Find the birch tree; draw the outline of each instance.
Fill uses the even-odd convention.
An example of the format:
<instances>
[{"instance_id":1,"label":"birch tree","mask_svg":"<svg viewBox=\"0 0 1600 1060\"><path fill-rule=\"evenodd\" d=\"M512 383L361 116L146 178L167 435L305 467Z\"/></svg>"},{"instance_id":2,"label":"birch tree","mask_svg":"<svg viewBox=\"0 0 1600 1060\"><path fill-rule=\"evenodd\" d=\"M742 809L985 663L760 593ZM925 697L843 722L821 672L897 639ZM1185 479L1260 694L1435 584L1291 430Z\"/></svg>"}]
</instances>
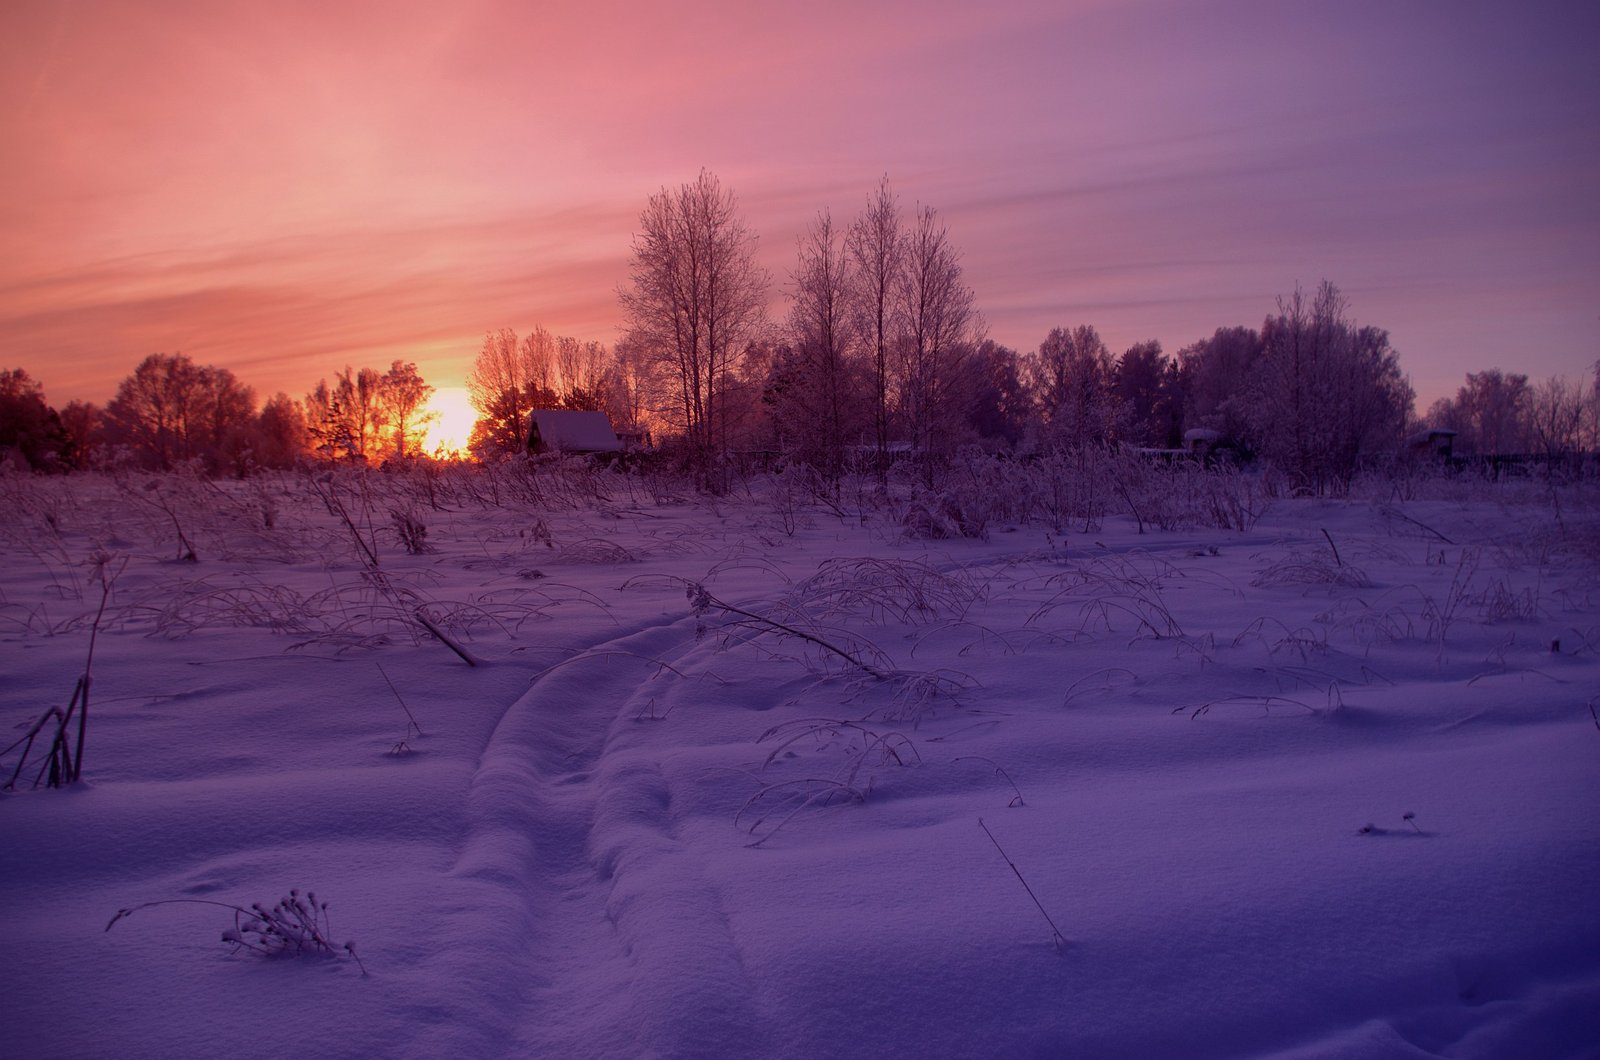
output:
<instances>
[{"instance_id":1,"label":"birch tree","mask_svg":"<svg viewBox=\"0 0 1600 1060\"><path fill-rule=\"evenodd\" d=\"M640 231L635 234L629 284L618 292L626 320L626 339L669 368L675 385L671 416L681 430L691 462L707 472L727 446L727 426L722 407L723 392L745 347L764 331L768 276L755 260L756 238L737 213L735 196L710 173L703 170L695 181L651 197L640 217Z\"/></svg>"},{"instance_id":2,"label":"birch tree","mask_svg":"<svg viewBox=\"0 0 1600 1060\"><path fill-rule=\"evenodd\" d=\"M775 375L779 377L774 404L780 426L793 442L800 456L824 475L828 481L836 483L844 468L847 444L856 438L858 381L855 366L857 344L851 302L854 286L849 257L828 211L818 215L798 241L796 266L793 272L789 326L792 345Z\"/></svg>"},{"instance_id":3,"label":"birch tree","mask_svg":"<svg viewBox=\"0 0 1600 1060\"><path fill-rule=\"evenodd\" d=\"M933 463L949 453L958 439L972 396L961 386L963 365L983 336L972 290L963 281L958 252L949 240L948 229L930 206L920 209L904 240L903 264L899 274L898 315L903 328L898 348L900 356L900 407L916 451L927 462L930 476Z\"/></svg>"},{"instance_id":4,"label":"birch tree","mask_svg":"<svg viewBox=\"0 0 1600 1060\"><path fill-rule=\"evenodd\" d=\"M871 365L870 404L880 483L886 480L888 447L890 439L890 358L896 335L896 293L900 289L905 243L898 203L885 176L870 200L864 213L848 228L845 249L853 275L851 301L852 311Z\"/></svg>"}]
</instances>

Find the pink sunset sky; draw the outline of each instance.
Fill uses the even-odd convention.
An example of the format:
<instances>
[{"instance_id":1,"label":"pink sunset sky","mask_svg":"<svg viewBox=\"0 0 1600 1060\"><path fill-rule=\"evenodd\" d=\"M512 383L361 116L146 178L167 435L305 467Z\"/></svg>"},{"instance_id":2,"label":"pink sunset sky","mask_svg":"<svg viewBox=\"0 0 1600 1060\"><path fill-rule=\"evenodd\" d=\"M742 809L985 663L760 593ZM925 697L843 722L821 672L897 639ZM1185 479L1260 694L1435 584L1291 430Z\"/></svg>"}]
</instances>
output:
<instances>
[{"instance_id":1,"label":"pink sunset sky","mask_svg":"<svg viewBox=\"0 0 1600 1060\"><path fill-rule=\"evenodd\" d=\"M260 393L302 393L341 367L415 360L435 386L460 386L485 330L509 325L614 342L633 228L648 195L709 169L736 192L772 275L778 313L797 234L818 209L848 223L886 173L906 205L933 204L949 224L994 340L1028 351L1055 325L1095 324L1114 351L1153 337L1170 353L1224 325L1259 325L1279 294L1329 278L1345 290L1358 320L1388 328L1425 407L1471 371L1497 366L1538 376L1584 373L1600 351L1600 5L1583 3L1363 2L752 3L314 2L7 0L0 11L0 367L25 367L56 405L77 397L103 403L145 354L171 351L230 368Z\"/></svg>"}]
</instances>

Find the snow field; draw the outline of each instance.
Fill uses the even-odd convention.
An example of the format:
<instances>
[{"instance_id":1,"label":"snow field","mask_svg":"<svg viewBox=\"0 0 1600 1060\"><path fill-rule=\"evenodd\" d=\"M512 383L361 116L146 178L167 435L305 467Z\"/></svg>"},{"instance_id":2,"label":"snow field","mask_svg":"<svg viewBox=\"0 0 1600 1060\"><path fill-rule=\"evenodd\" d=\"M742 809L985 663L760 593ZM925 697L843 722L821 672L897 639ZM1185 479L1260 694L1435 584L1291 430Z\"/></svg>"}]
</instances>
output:
<instances>
[{"instance_id":1,"label":"snow field","mask_svg":"<svg viewBox=\"0 0 1600 1060\"><path fill-rule=\"evenodd\" d=\"M1278 501L1250 531L1139 532L1118 516L1084 534L1000 522L984 541L906 539L888 507L845 518L763 494L699 504L622 486L585 508L476 503L461 493L427 515L432 553L408 556L384 525L383 476L363 482L382 582L364 566L347 530L292 478L183 502L199 562L174 562L170 526L131 518L96 479L13 482L0 587L0 723L11 731L72 691L99 596L85 562L98 548L126 558L98 638L84 784L0 799L6 1051L20 1056L721 1055L1467 1056L1596 1056L1599 963L1600 733L1586 706L1600 689L1600 600L1595 497L1574 491L1556 516L1535 491L1431 501ZM182 905L143 910L104 931L116 909L173 897L270 903L293 887L315 889L372 974L341 960L229 954L221 909ZM470 668L408 617L420 605L482 663ZM981 817L1068 940L1064 949L982 827ZM889 677L881 679L770 622L826 639ZM714 605L692 612L690 585L767 623ZM384 673L419 721L415 737Z\"/></svg>"}]
</instances>

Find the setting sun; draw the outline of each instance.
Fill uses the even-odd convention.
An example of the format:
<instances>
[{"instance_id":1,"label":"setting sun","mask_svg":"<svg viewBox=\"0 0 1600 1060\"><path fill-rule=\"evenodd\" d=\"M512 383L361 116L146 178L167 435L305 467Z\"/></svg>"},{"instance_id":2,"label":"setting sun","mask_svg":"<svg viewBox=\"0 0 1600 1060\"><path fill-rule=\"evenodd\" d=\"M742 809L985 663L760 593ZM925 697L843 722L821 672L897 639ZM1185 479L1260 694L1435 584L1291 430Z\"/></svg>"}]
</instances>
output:
<instances>
[{"instance_id":1,"label":"setting sun","mask_svg":"<svg viewBox=\"0 0 1600 1060\"><path fill-rule=\"evenodd\" d=\"M436 415L436 419L428 425L424 448L430 454L443 450L443 456L458 456L465 453L478 414L470 402L468 390L463 387L442 387L435 390L427 405L427 411Z\"/></svg>"}]
</instances>

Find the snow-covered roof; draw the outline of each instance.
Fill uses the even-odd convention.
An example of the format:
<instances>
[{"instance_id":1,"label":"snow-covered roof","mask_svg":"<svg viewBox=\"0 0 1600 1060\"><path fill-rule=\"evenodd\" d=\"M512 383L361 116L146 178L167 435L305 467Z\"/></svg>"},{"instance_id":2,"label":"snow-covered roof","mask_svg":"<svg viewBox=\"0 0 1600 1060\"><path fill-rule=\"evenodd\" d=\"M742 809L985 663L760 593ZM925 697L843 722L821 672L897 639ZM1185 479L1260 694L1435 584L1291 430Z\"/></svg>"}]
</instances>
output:
<instances>
[{"instance_id":1,"label":"snow-covered roof","mask_svg":"<svg viewBox=\"0 0 1600 1060\"><path fill-rule=\"evenodd\" d=\"M534 410L531 415L529 447L537 452L556 450L568 452L616 452L623 448L605 413L596 411Z\"/></svg>"},{"instance_id":2,"label":"snow-covered roof","mask_svg":"<svg viewBox=\"0 0 1600 1060\"><path fill-rule=\"evenodd\" d=\"M1408 440L1409 444L1413 446L1425 445L1437 438L1454 438L1459 432L1448 428L1424 427L1412 434Z\"/></svg>"}]
</instances>

